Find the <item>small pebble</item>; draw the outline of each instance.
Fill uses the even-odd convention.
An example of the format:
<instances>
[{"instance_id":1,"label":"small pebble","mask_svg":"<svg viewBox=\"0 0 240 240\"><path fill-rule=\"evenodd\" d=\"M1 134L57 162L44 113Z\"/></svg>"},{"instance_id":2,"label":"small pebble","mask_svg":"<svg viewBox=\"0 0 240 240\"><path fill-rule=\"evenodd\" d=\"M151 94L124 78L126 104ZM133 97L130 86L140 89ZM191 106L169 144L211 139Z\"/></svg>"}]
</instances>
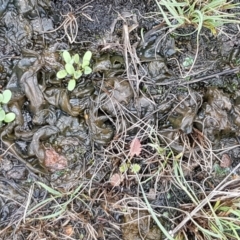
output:
<instances>
[{"instance_id":1,"label":"small pebble","mask_svg":"<svg viewBox=\"0 0 240 240\"><path fill-rule=\"evenodd\" d=\"M220 166L224 168L227 168L231 166L232 162L231 157L230 159L229 155L224 153L222 156Z\"/></svg>"}]
</instances>

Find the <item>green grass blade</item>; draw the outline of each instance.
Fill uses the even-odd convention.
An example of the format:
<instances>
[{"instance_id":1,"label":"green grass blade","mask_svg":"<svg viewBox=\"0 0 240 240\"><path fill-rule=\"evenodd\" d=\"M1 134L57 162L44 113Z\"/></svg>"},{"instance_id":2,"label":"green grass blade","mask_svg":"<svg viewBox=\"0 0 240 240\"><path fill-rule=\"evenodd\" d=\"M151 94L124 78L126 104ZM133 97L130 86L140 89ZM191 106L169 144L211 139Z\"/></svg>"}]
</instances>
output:
<instances>
[{"instance_id":1,"label":"green grass blade","mask_svg":"<svg viewBox=\"0 0 240 240\"><path fill-rule=\"evenodd\" d=\"M54 213L46 216L35 218L39 220L50 219L55 218L63 214L65 210L63 207L62 209L57 212Z\"/></svg>"},{"instance_id":2,"label":"green grass blade","mask_svg":"<svg viewBox=\"0 0 240 240\"><path fill-rule=\"evenodd\" d=\"M197 26L198 31L198 35L199 35L201 30L203 26L203 15L201 11L199 10L195 10L193 14L195 17L198 23L198 28Z\"/></svg>"},{"instance_id":3,"label":"green grass blade","mask_svg":"<svg viewBox=\"0 0 240 240\"><path fill-rule=\"evenodd\" d=\"M172 26L172 25L168 19L167 15L165 13L160 5L157 0L155 0L157 5L158 5L158 7L160 10L162 14L164 19L168 26Z\"/></svg>"},{"instance_id":4,"label":"green grass blade","mask_svg":"<svg viewBox=\"0 0 240 240\"><path fill-rule=\"evenodd\" d=\"M49 198L47 199L46 199L43 201L39 203L32 208L28 211L27 210L27 215L30 215L35 209L39 209L38 208L43 206L49 202L50 202L54 199L53 198Z\"/></svg>"},{"instance_id":5,"label":"green grass blade","mask_svg":"<svg viewBox=\"0 0 240 240\"><path fill-rule=\"evenodd\" d=\"M185 180L184 175L181 168L178 163L178 160L174 160L173 163L173 165L174 175L178 183L181 188L189 197L192 201L193 203L197 205L199 202L199 201L193 192L192 191L192 195L189 191L186 186L185 187L182 181L183 180L185 184L186 184ZM191 188L189 188L188 183L187 185L191 192ZM179 178L182 177L182 180Z\"/></svg>"},{"instance_id":6,"label":"green grass blade","mask_svg":"<svg viewBox=\"0 0 240 240\"><path fill-rule=\"evenodd\" d=\"M174 240L174 239L168 232L161 223L154 212L147 198L141 183L138 175L136 173L135 177L136 176L143 195L144 200L147 206L148 210L152 217L155 222L164 235L166 236L168 240Z\"/></svg>"},{"instance_id":7,"label":"green grass blade","mask_svg":"<svg viewBox=\"0 0 240 240\"><path fill-rule=\"evenodd\" d=\"M201 230L202 233L208 236L211 236L222 240L224 239L221 233L217 234L210 231L204 228L198 224L195 220L191 219L191 220L195 225L196 226L197 226L199 230Z\"/></svg>"},{"instance_id":8,"label":"green grass blade","mask_svg":"<svg viewBox=\"0 0 240 240\"><path fill-rule=\"evenodd\" d=\"M41 182L35 182L42 187L47 191L53 195L56 196L62 196L62 193L59 192L53 189L45 184Z\"/></svg>"},{"instance_id":9,"label":"green grass blade","mask_svg":"<svg viewBox=\"0 0 240 240\"><path fill-rule=\"evenodd\" d=\"M72 195L75 196L79 191L82 187L83 184L80 184L74 191Z\"/></svg>"}]
</instances>

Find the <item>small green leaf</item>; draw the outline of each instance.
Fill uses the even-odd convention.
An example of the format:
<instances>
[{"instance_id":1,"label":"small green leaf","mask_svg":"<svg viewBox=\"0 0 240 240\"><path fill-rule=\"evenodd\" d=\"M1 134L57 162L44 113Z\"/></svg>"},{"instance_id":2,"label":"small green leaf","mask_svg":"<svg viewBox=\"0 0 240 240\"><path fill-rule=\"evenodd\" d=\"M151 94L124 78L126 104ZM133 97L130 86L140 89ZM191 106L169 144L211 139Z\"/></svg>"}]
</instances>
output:
<instances>
[{"instance_id":1,"label":"small green leaf","mask_svg":"<svg viewBox=\"0 0 240 240\"><path fill-rule=\"evenodd\" d=\"M84 70L84 74L86 74L86 75L91 73L92 71L92 70L89 66L85 66Z\"/></svg>"},{"instance_id":2,"label":"small green leaf","mask_svg":"<svg viewBox=\"0 0 240 240\"><path fill-rule=\"evenodd\" d=\"M83 69L88 66L89 66L90 62L88 61L83 61L82 66Z\"/></svg>"},{"instance_id":3,"label":"small green leaf","mask_svg":"<svg viewBox=\"0 0 240 240\"><path fill-rule=\"evenodd\" d=\"M75 63L77 64L81 61L80 60L79 54L75 54L73 57Z\"/></svg>"},{"instance_id":4,"label":"small green leaf","mask_svg":"<svg viewBox=\"0 0 240 240\"><path fill-rule=\"evenodd\" d=\"M74 62L74 58L72 58L70 62L68 63L72 65L73 65L75 61Z\"/></svg>"},{"instance_id":5,"label":"small green leaf","mask_svg":"<svg viewBox=\"0 0 240 240\"><path fill-rule=\"evenodd\" d=\"M0 111L0 121L3 121L5 118L5 112L2 108Z\"/></svg>"},{"instance_id":6,"label":"small green leaf","mask_svg":"<svg viewBox=\"0 0 240 240\"><path fill-rule=\"evenodd\" d=\"M66 65L65 63L65 68L68 74L73 75L75 71L75 70L72 64L68 63Z\"/></svg>"},{"instance_id":7,"label":"small green leaf","mask_svg":"<svg viewBox=\"0 0 240 240\"><path fill-rule=\"evenodd\" d=\"M61 70L57 72L57 78L61 79L66 77L67 75L67 74L66 70Z\"/></svg>"},{"instance_id":8,"label":"small green leaf","mask_svg":"<svg viewBox=\"0 0 240 240\"><path fill-rule=\"evenodd\" d=\"M137 173L139 172L141 168L139 164L132 164L131 167L131 171L136 174Z\"/></svg>"},{"instance_id":9,"label":"small green leaf","mask_svg":"<svg viewBox=\"0 0 240 240\"><path fill-rule=\"evenodd\" d=\"M75 79L71 79L68 83L68 87L67 87L69 91L71 91L75 88L76 84L76 80Z\"/></svg>"},{"instance_id":10,"label":"small green leaf","mask_svg":"<svg viewBox=\"0 0 240 240\"><path fill-rule=\"evenodd\" d=\"M83 58L83 62L87 61L90 62L92 55L91 51L87 51L84 55Z\"/></svg>"},{"instance_id":11,"label":"small green leaf","mask_svg":"<svg viewBox=\"0 0 240 240\"><path fill-rule=\"evenodd\" d=\"M66 63L69 63L72 59L70 53L68 51L64 51L63 54L63 58Z\"/></svg>"},{"instance_id":12,"label":"small green leaf","mask_svg":"<svg viewBox=\"0 0 240 240\"><path fill-rule=\"evenodd\" d=\"M8 113L5 115L4 122L8 123L13 121L14 120L16 116L15 113L9 112L11 113Z\"/></svg>"},{"instance_id":13,"label":"small green leaf","mask_svg":"<svg viewBox=\"0 0 240 240\"><path fill-rule=\"evenodd\" d=\"M126 163L122 163L120 167L119 166L119 171L122 173L126 172L128 170L129 166L130 165Z\"/></svg>"},{"instance_id":14,"label":"small green leaf","mask_svg":"<svg viewBox=\"0 0 240 240\"><path fill-rule=\"evenodd\" d=\"M82 71L80 70L78 70L74 72L74 77L75 79L79 79L82 75Z\"/></svg>"},{"instance_id":15,"label":"small green leaf","mask_svg":"<svg viewBox=\"0 0 240 240\"><path fill-rule=\"evenodd\" d=\"M11 91L7 89L7 91L6 89L3 93L3 98L2 103L7 104L10 100L12 96L12 92Z\"/></svg>"},{"instance_id":16,"label":"small green leaf","mask_svg":"<svg viewBox=\"0 0 240 240\"><path fill-rule=\"evenodd\" d=\"M3 100L3 94L0 94L0 104Z\"/></svg>"}]
</instances>

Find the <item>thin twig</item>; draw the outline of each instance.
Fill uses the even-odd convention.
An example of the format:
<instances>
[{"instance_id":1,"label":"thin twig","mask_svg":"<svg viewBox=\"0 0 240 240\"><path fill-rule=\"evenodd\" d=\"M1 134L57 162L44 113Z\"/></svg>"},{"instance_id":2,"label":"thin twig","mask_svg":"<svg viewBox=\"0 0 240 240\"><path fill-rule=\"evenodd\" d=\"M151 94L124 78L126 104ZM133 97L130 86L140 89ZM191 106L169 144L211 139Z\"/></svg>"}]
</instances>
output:
<instances>
[{"instance_id":1,"label":"thin twig","mask_svg":"<svg viewBox=\"0 0 240 240\"><path fill-rule=\"evenodd\" d=\"M215 77L218 77L224 75L236 73L240 72L240 67L236 67L236 68L224 70L224 71L207 76L195 79L196 80L187 81L183 78L178 78L180 79L170 81L165 83L156 83L156 85L162 86L167 85L171 85L175 84L180 85L186 85L195 83L206 80L210 80ZM185 82L182 82L183 81Z\"/></svg>"},{"instance_id":2,"label":"thin twig","mask_svg":"<svg viewBox=\"0 0 240 240\"><path fill-rule=\"evenodd\" d=\"M236 171L240 166L240 164L239 164L222 180L215 188L203 201L198 204L196 208L183 219L181 223L176 226L171 232L172 236L176 234L193 216L201 209L215 196L216 192L222 190L225 186L226 188L226 184L224 184L230 176L232 174L236 172Z\"/></svg>"}]
</instances>

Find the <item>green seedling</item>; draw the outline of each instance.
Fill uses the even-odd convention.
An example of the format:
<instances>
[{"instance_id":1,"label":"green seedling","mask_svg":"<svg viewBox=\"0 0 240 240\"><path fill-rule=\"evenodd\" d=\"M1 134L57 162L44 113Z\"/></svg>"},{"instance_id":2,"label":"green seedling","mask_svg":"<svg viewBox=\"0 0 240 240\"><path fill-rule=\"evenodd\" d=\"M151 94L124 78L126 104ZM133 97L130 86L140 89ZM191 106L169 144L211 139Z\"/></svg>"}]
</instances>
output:
<instances>
[{"instance_id":1,"label":"green seedling","mask_svg":"<svg viewBox=\"0 0 240 240\"><path fill-rule=\"evenodd\" d=\"M230 171L230 169L228 168L223 168L217 163L216 162L213 166L214 172L216 176L221 177L226 176Z\"/></svg>"},{"instance_id":2,"label":"green seedling","mask_svg":"<svg viewBox=\"0 0 240 240\"><path fill-rule=\"evenodd\" d=\"M183 62L183 64L182 62L183 67L188 68L188 67L192 66L193 62L194 64L194 59L190 57L186 57Z\"/></svg>"},{"instance_id":3,"label":"green seedling","mask_svg":"<svg viewBox=\"0 0 240 240\"><path fill-rule=\"evenodd\" d=\"M141 167L139 164L131 164L128 162L126 163L122 163L119 168L119 170L121 173L125 173L126 172L130 169L132 172L136 174L137 173L140 171Z\"/></svg>"},{"instance_id":4,"label":"green seedling","mask_svg":"<svg viewBox=\"0 0 240 240\"><path fill-rule=\"evenodd\" d=\"M132 164L131 167L131 171L136 174L140 171L141 167L139 164Z\"/></svg>"},{"instance_id":5,"label":"green seedling","mask_svg":"<svg viewBox=\"0 0 240 240\"><path fill-rule=\"evenodd\" d=\"M130 164L128 163L122 163L119 168L119 171L122 173L124 173L128 171Z\"/></svg>"},{"instance_id":6,"label":"green seedling","mask_svg":"<svg viewBox=\"0 0 240 240\"><path fill-rule=\"evenodd\" d=\"M79 54L76 54L73 56L72 57L68 51L64 51L62 55L65 62L65 69L63 69L57 72L57 78L62 79L68 77L70 77L70 79L68 83L68 90L71 91L75 88L76 84L76 82L83 74L87 75L91 73L93 71L92 70L89 66L92 55L91 51L87 51L84 55L82 59L80 59Z\"/></svg>"},{"instance_id":7,"label":"green seedling","mask_svg":"<svg viewBox=\"0 0 240 240\"><path fill-rule=\"evenodd\" d=\"M12 96L12 92L10 90L6 90L1 93L0 94L0 124L1 126L3 121L7 123L12 122L15 118L15 113L9 112L11 113L6 113L2 106L3 104L7 104L10 100Z\"/></svg>"}]
</instances>

